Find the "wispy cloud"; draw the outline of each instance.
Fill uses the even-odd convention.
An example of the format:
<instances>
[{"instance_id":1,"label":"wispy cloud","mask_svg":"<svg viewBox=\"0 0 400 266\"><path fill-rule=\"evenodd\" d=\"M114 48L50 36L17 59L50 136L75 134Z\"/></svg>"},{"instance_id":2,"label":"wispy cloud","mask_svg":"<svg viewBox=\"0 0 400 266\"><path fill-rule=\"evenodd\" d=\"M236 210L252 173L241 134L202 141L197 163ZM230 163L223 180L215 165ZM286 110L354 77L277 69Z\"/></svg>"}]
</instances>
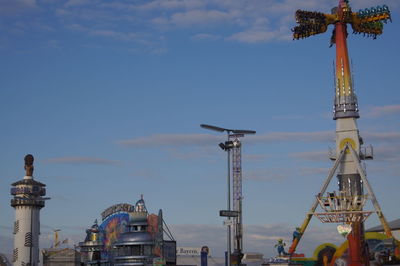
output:
<instances>
[{"instance_id":1,"label":"wispy cloud","mask_svg":"<svg viewBox=\"0 0 400 266\"><path fill-rule=\"evenodd\" d=\"M201 243L201 245L208 245L211 251L212 256L217 257L223 257L226 238L226 232L224 226L210 225L204 225L199 224L195 225L170 225L171 230L175 238L179 240L179 246L193 246L197 247ZM295 228L287 224L281 223L280 224L248 225L244 225L244 241L247 251L258 252L263 253L267 258L276 254L276 250L274 246L279 238L283 239L288 245L291 243L291 234ZM340 243L344 240L336 231L333 227L327 228L315 227L311 227L307 230L300 246L302 252L304 252L308 255L312 255L316 247L321 244L326 242L335 243Z\"/></svg>"},{"instance_id":2,"label":"wispy cloud","mask_svg":"<svg viewBox=\"0 0 400 266\"><path fill-rule=\"evenodd\" d=\"M366 114L365 115L366 118L377 118L390 115L396 115L400 114L400 105L387 105L385 106L376 106L369 109L371 110L367 110Z\"/></svg>"},{"instance_id":3,"label":"wispy cloud","mask_svg":"<svg viewBox=\"0 0 400 266\"><path fill-rule=\"evenodd\" d=\"M314 167L297 167L293 166L290 168L276 168L258 169L246 170L243 174L243 178L247 180L257 181L262 182L279 182L284 181L292 177L297 176L307 176L322 175L326 175L329 170L328 168Z\"/></svg>"},{"instance_id":4,"label":"wispy cloud","mask_svg":"<svg viewBox=\"0 0 400 266\"><path fill-rule=\"evenodd\" d=\"M395 143L399 143L400 141L400 132L363 132L362 135L362 137L370 143L383 142Z\"/></svg>"},{"instance_id":5,"label":"wispy cloud","mask_svg":"<svg viewBox=\"0 0 400 266\"><path fill-rule=\"evenodd\" d=\"M57 200L65 202L70 202L74 201L70 198L60 194L52 194L51 197L53 200Z\"/></svg>"},{"instance_id":6,"label":"wispy cloud","mask_svg":"<svg viewBox=\"0 0 400 266\"><path fill-rule=\"evenodd\" d=\"M227 40L248 43L257 43L275 41L290 40L292 39L291 34L290 28L281 25L275 28L272 26L270 20L264 17L265 18L257 18L250 27L242 31L234 33L226 38Z\"/></svg>"},{"instance_id":7,"label":"wispy cloud","mask_svg":"<svg viewBox=\"0 0 400 266\"><path fill-rule=\"evenodd\" d=\"M217 154L218 150L214 147L211 145L205 145L207 146L196 147L196 149L188 149L172 147L167 148L167 151L174 157L180 159L186 159L184 160L193 159L206 158L210 159L213 156Z\"/></svg>"},{"instance_id":8,"label":"wispy cloud","mask_svg":"<svg viewBox=\"0 0 400 266\"><path fill-rule=\"evenodd\" d=\"M47 20L47 26L58 28L55 30L73 29L68 25L73 24L81 25L85 30L75 32L79 34L85 34L92 38L100 37L107 38L117 41L133 41L138 45L146 47L153 47L149 51L157 50L157 45L162 46L163 41L158 38L165 34L172 32L184 31L188 39L199 40L225 40L250 44L291 40L291 33L290 28L294 26L294 13L298 8L313 11L330 12L331 7L337 4L334 0L329 1L307 0L302 1L294 0L255 0L251 1L235 0L167 0L129 1L118 0L114 1L98 0L69 0L65 1L47 0L38 1L32 0L0 0L0 14L15 18L19 22L24 20L18 16L25 11L40 10L40 15L45 14L40 19ZM351 2L355 8L364 7L365 3L359 0ZM382 4L381 0L369 0L370 4ZM398 8L399 4L391 2L391 9ZM52 18L51 23L47 18Z\"/></svg>"},{"instance_id":9,"label":"wispy cloud","mask_svg":"<svg viewBox=\"0 0 400 266\"><path fill-rule=\"evenodd\" d=\"M6 254L12 254L13 246L13 238L8 236L0 235L0 243L1 249L2 247L1 253Z\"/></svg>"},{"instance_id":10,"label":"wispy cloud","mask_svg":"<svg viewBox=\"0 0 400 266\"><path fill-rule=\"evenodd\" d=\"M242 158L244 161L251 162L262 162L271 157L271 155L267 154L242 154Z\"/></svg>"},{"instance_id":11,"label":"wispy cloud","mask_svg":"<svg viewBox=\"0 0 400 266\"><path fill-rule=\"evenodd\" d=\"M119 145L130 147L161 147L170 146L174 147L193 146L213 145L224 140L225 139L223 135L219 136L207 134L160 134L156 135L117 141ZM330 131L322 131L318 132L274 132L253 136L246 136L246 143L252 144L257 143L269 143L279 141L313 142L317 141L322 142L330 141L334 139L334 133Z\"/></svg>"},{"instance_id":12,"label":"wispy cloud","mask_svg":"<svg viewBox=\"0 0 400 266\"><path fill-rule=\"evenodd\" d=\"M29 11L31 11L37 8L37 5L36 0L0 0L0 14L6 16L14 16Z\"/></svg>"},{"instance_id":13,"label":"wispy cloud","mask_svg":"<svg viewBox=\"0 0 400 266\"><path fill-rule=\"evenodd\" d=\"M384 146L378 146L374 148L374 159L378 161L398 162L400 161L400 152L399 154L400 147L400 143L396 144L398 145Z\"/></svg>"},{"instance_id":14,"label":"wispy cloud","mask_svg":"<svg viewBox=\"0 0 400 266\"><path fill-rule=\"evenodd\" d=\"M400 150L400 136L394 132L390 134L386 133L378 134L380 133L368 133L370 134L365 134L371 142L384 143L383 145L382 144L374 145L373 148L374 155L374 159L380 161L400 161L400 155L398 151ZM327 151L309 151L307 152L289 153L289 157L305 160L318 162L321 161L327 161L329 152ZM385 143L394 143L389 146Z\"/></svg>"},{"instance_id":15,"label":"wispy cloud","mask_svg":"<svg viewBox=\"0 0 400 266\"><path fill-rule=\"evenodd\" d=\"M329 170L328 168L323 168L311 167L305 168L307 167L303 167L299 169L299 174L303 176L318 175L324 175L328 174Z\"/></svg>"},{"instance_id":16,"label":"wispy cloud","mask_svg":"<svg viewBox=\"0 0 400 266\"><path fill-rule=\"evenodd\" d=\"M326 151L309 151L307 152L290 153L289 156L290 157L291 157L304 160L315 161L326 161L328 158L328 152Z\"/></svg>"},{"instance_id":17,"label":"wispy cloud","mask_svg":"<svg viewBox=\"0 0 400 266\"><path fill-rule=\"evenodd\" d=\"M5 230L10 230L10 232L13 228L10 226L0 225L0 229Z\"/></svg>"},{"instance_id":18,"label":"wispy cloud","mask_svg":"<svg viewBox=\"0 0 400 266\"><path fill-rule=\"evenodd\" d=\"M219 142L224 141L225 137L224 135L219 136L207 134L160 134L117 141L117 144L128 147L145 147L149 148L160 147L186 147L201 146L214 145ZM333 143L335 134L333 131L316 131L312 132L271 132L262 134L246 136L246 144L267 144L279 141L286 142L312 142ZM400 132L363 132L362 136L370 142L395 142L400 141ZM320 151L321 152L295 153L291 154L292 157L315 159L324 153Z\"/></svg>"},{"instance_id":19,"label":"wispy cloud","mask_svg":"<svg viewBox=\"0 0 400 266\"><path fill-rule=\"evenodd\" d=\"M43 160L44 162L49 163L71 164L91 164L110 165L115 165L120 163L120 161L105 159L90 157L61 157L59 158L51 158Z\"/></svg>"},{"instance_id":20,"label":"wispy cloud","mask_svg":"<svg viewBox=\"0 0 400 266\"><path fill-rule=\"evenodd\" d=\"M150 136L118 141L117 143L123 146L132 147L163 147L170 146L174 147L191 146L210 145L214 145L223 139L222 135L221 137L207 134L160 134L158 135L154 135Z\"/></svg>"},{"instance_id":21,"label":"wispy cloud","mask_svg":"<svg viewBox=\"0 0 400 266\"><path fill-rule=\"evenodd\" d=\"M279 141L284 141L307 142L329 142L334 140L334 132L330 131L317 131L313 132L272 132L254 136L246 136L246 142L253 143L269 143Z\"/></svg>"},{"instance_id":22,"label":"wispy cloud","mask_svg":"<svg viewBox=\"0 0 400 266\"><path fill-rule=\"evenodd\" d=\"M207 41L205 40L214 41L220 39L221 37L220 35L212 34L203 33L199 33L192 36L191 37L192 40L201 41Z\"/></svg>"},{"instance_id":23,"label":"wispy cloud","mask_svg":"<svg viewBox=\"0 0 400 266\"><path fill-rule=\"evenodd\" d=\"M183 12L178 12L171 15L167 23L172 24L176 26L183 27L189 27L203 25L212 25L218 23L228 22L233 18L233 14L226 12L218 10L206 10L198 9L196 10L191 10Z\"/></svg>"},{"instance_id":24,"label":"wispy cloud","mask_svg":"<svg viewBox=\"0 0 400 266\"><path fill-rule=\"evenodd\" d=\"M125 41L140 41L140 38L138 34L133 32L124 32L115 30L107 29L94 29L86 27L82 25L78 24L74 23L76 24L72 24L66 25L66 28L72 30L72 31L83 32L91 36L95 36L99 37L110 38Z\"/></svg>"},{"instance_id":25,"label":"wispy cloud","mask_svg":"<svg viewBox=\"0 0 400 266\"><path fill-rule=\"evenodd\" d=\"M139 169L141 170L136 170L129 175L135 178L153 179L156 179L161 177L160 173L159 173L153 169Z\"/></svg>"},{"instance_id":26,"label":"wispy cloud","mask_svg":"<svg viewBox=\"0 0 400 266\"><path fill-rule=\"evenodd\" d=\"M267 168L269 169L264 169L246 170L243 174L243 178L248 180L268 182L275 181L282 181L290 177L291 175L291 170L279 168Z\"/></svg>"},{"instance_id":27,"label":"wispy cloud","mask_svg":"<svg viewBox=\"0 0 400 266\"><path fill-rule=\"evenodd\" d=\"M76 231L80 231L84 232L86 228L87 227L75 225L61 225L58 227L62 230L66 230L65 231L69 230Z\"/></svg>"},{"instance_id":28,"label":"wispy cloud","mask_svg":"<svg viewBox=\"0 0 400 266\"><path fill-rule=\"evenodd\" d=\"M49 175L51 176L46 176L43 178L53 179L64 180L68 180L74 177L72 176L67 176L61 175L63 176L59 175Z\"/></svg>"},{"instance_id":29,"label":"wispy cloud","mask_svg":"<svg viewBox=\"0 0 400 266\"><path fill-rule=\"evenodd\" d=\"M99 2L100 1L86 0L69 0L63 5L66 7L73 7L86 5L93 4L93 3L98 4Z\"/></svg>"}]
</instances>

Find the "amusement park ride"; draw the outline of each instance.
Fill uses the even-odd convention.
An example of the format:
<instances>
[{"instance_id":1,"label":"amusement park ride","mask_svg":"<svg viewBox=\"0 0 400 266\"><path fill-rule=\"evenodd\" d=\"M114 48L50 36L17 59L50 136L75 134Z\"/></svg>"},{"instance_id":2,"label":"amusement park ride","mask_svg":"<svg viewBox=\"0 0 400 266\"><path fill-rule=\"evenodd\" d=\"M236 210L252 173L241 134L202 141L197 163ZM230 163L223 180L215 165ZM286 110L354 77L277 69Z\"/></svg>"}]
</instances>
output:
<instances>
[{"instance_id":1,"label":"amusement park ride","mask_svg":"<svg viewBox=\"0 0 400 266\"><path fill-rule=\"evenodd\" d=\"M291 245L289 249L290 256L294 256L296 248L313 215L317 216L323 223L340 223L346 232L348 243L348 266L368 265L369 261L364 238L364 222L372 212L363 209L367 199L371 199L373 205L388 238L392 238L392 234L378 202L367 179L365 170L360 161L373 158L372 146L368 149L362 146L363 142L356 124L356 119L359 118L357 98L354 92L351 76L347 44L347 24L351 24L354 33L365 35L374 39L383 32L383 24L391 20L390 11L386 5L352 12L348 0L339 0L339 6L332 9L332 14L328 14L298 10L296 14L296 21L299 25L293 28L293 38L297 40L325 32L330 24L334 25L333 34L331 40L331 45L336 44L336 68L334 110L333 118L336 122L336 153L330 158L335 161L312 206ZM336 173L340 191L324 195L329 184ZM315 212L318 206L322 208L322 212ZM400 254L396 248L397 256ZM363 191L366 187L367 194ZM331 264L335 263L333 258Z\"/></svg>"}]
</instances>

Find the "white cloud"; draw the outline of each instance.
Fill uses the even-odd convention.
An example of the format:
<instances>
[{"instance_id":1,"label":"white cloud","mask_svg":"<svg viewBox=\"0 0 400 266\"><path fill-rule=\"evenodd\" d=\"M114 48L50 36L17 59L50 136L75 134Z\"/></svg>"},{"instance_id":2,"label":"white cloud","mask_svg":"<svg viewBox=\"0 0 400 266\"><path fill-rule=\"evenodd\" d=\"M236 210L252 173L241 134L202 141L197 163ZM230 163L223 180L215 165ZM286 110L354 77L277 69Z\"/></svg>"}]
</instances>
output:
<instances>
[{"instance_id":1,"label":"white cloud","mask_svg":"<svg viewBox=\"0 0 400 266\"><path fill-rule=\"evenodd\" d=\"M310 168L303 167L299 169L299 174L303 176L316 175L327 175L330 169L326 168L308 167Z\"/></svg>"},{"instance_id":2,"label":"white cloud","mask_svg":"<svg viewBox=\"0 0 400 266\"><path fill-rule=\"evenodd\" d=\"M55 49L61 48L60 42L57 40L48 40L47 43L47 47L52 48L57 48Z\"/></svg>"},{"instance_id":3,"label":"white cloud","mask_svg":"<svg viewBox=\"0 0 400 266\"><path fill-rule=\"evenodd\" d=\"M211 254L215 257L223 257L226 240L226 228L221 225L171 225L169 226L173 234L177 241L178 246L200 247L204 245L210 246ZM244 242L245 252L259 252L264 254L266 258L276 255L276 250L274 246L279 238L283 238L288 247L291 243L292 233L294 228L287 224L282 223L278 224L252 225L244 225ZM300 244L298 249L306 253L307 256L312 256L314 251L317 246L323 243L329 242L337 244L342 242L343 238L339 235L333 227L327 228L309 226Z\"/></svg>"},{"instance_id":4,"label":"white cloud","mask_svg":"<svg viewBox=\"0 0 400 266\"><path fill-rule=\"evenodd\" d=\"M260 30L253 30L251 29L249 30L236 33L227 38L227 40L232 40L241 42L252 43L265 42L278 39L277 38L277 36L276 32L272 32Z\"/></svg>"},{"instance_id":5,"label":"white cloud","mask_svg":"<svg viewBox=\"0 0 400 266\"><path fill-rule=\"evenodd\" d=\"M223 22L229 22L233 18L232 14L225 12L217 10L203 10L191 10L184 12L180 12L172 14L169 20L169 22L177 26L182 27L189 27L199 25L210 25Z\"/></svg>"},{"instance_id":6,"label":"white cloud","mask_svg":"<svg viewBox=\"0 0 400 266\"><path fill-rule=\"evenodd\" d=\"M398 162L400 161L400 152L399 154L400 148L400 143L396 144L398 145L385 146L387 145L382 146L378 146L374 148L374 160L379 161Z\"/></svg>"},{"instance_id":7,"label":"white cloud","mask_svg":"<svg viewBox=\"0 0 400 266\"><path fill-rule=\"evenodd\" d=\"M133 40L137 38L138 37L137 34L130 32L122 32L110 30L106 30L102 29L104 30L91 30L90 29L89 34L93 36L108 37L126 41L129 40Z\"/></svg>"},{"instance_id":8,"label":"white cloud","mask_svg":"<svg viewBox=\"0 0 400 266\"><path fill-rule=\"evenodd\" d=\"M86 33L87 35L99 37L110 38L118 40L127 41L141 41L139 35L133 32L126 32L118 31L107 29L94 29L83 26L79 24L67 24L66 28L73 31Z\"/></svg>"},{"instance_id":9,"label":"white cloud","mask_svg":"<svg viewBox=\"0 0 400 266\"><path fill-rule=\"evenodd\" d=\"M48 12L47 17L57 16L59 25L47 22L50 27L68 27L71 23L83 26L90 37L100 36L118 41L135 40L140 35L145 41L136 43L146 47L151 43L160 43L158 36L174 31L179 31L183 30L188 32L187 38L195 40L226 40L253 44L275 41L286 41L292 39L290 29L295 25L294 12L299 8L312 11L319 11L329 13L331 8L338 3L333 0L329 1L307 0L303 1L293 0L196 0L165 0L131 1L81 0L43 0L38 3L34 0L0 0L0 14L11 16L17 15L28 10L40 10ZM382 4L382 1L377 1L370 0L371 3ZM400 4L391 4L392 8L397 8ZM354 1L354 5L359 5L360 1ZM149 51L156 51L159 49L155 48Z\"/></svg>"},{"instance_id":10,"label":"white cloud","mask_svg":"<svg viewBox=\"0 0 400 266\"><path fill-rule=\"evenodd\" d=\"M192 36L191 37L192 40L198 40L196 41L201 40L217 40L221 38L221 36L212 34L202 33L198 33L200 34L196 34Z\"/></svg>"},{"instance_id":11,"label":"white cloud","mask_svg":"<svg viewBox=\"0 0 400 266\"><path fill-rule=\"evenodd\" d=\"M198 0L167 0L169 1L163 0L153 0L155 1L150 1L143 5L141 5L134 7L140 10L152 11L157 10L162 10L164 11L182 9L188 9L186 10L204 7L206 3L206 1Z\"/></svg>"},{"instance_id":12,"label":"white cloud","mask_svg":"<svg viewBox=\"0 0 400 266\"><path fill-rule=\"evenodd\" d=\"M109 165L113 165L118 164L121 162L119 161L106 159L90 157L61 157L59 158L51 158L43 160L44 162L49 163L55 163L74 164L94 164Z\"/></svg>"},{"instance_id":13,"label":"white cloud","mask_svg":"<svg viewBox=\"0 0 400 266\"><path fill-rule=\"evenodd\" d=\"M85 27L79 24L68 24L70 25L66 25L65 27L70 30L81 32L85 32L89 30Z\"/></svg>"},{"instance_id":14,"label":"white cloud","mask_svg":"<svg viewBox=\"0 0 400 266\"><path fill-rule=\"evenodd\" d=\"M271 31L265 28L266 29L250 29L240 32L234 34L228 37L227 36L227 40L242 42L247 43L254 43L267 42L274 41L287 40L292 39L291 34L288 30L280 29Z\"/></svg>"},{"instance_id":15,"label":"white cloud","mask_svg":"<svg viewBox=\"0 0 400 266\"><path fill-rule=\"evenodd\" d=\"M131 173L130 176L137 178L152 179L156 179L161 177L162 175L153 169L139 169L141 170L137 170Z\"/></svg>"},{"instance_id":16,"label":"white cloud","mask_svg":"<svg viewBox=\"0 0 400 266\"><path fill-rule=\"evenodd\" d=\"M385 116L393 115L397 115L400 114L400 105L387 105L385 106L376 106L367 111L365 115L366 118L377 118Z\"/></svg>"},{"instance_id":17,"label":"white cloud","mask_svg":"<svg viewBox=\"0 0 400 266\"><path fill-rule=\"evenodd\" d=\"M244 179L248 180L266 182L280 182L295 176L313 176L317 175L320 176L324 176L328 174L329 170L328 168L314 167L296 167L292 166L291 168L272 168L272 167L265 169L256 169L248 170L244 171L243 176Z\"/></svg>"},{"instance_id":18,"label":"white cloud","mask_svg":"<svg viewBox=\"0 0 400 266\"><path fill-rule=\"evenodd\" d=\"M334 132L330 131L317 131L313 132L272 132L263 134L259 134L254 136L246 136L246 142L251 143L269 143L279 141L284 141L307 142L316 142L314 141L323 142L330 142L334 140Z\"/></svg>"},{"instance_id":19,"label":"white cloud","mask_svg":"<svg viewBox=\"0 0 400 266\"><path fill-rule=\"evenodd\" d=\"M223 137L219 137L207 134L160 134L158 135L154 135L150 136L118 141L118 144L125 146L132 147L152 147L173 146L171 147L178 146L176 147L183 146L190 146L213 145L221 141Z\"/></svg>"},{"instance_id":20,"label":"white cloud","mask_svg":"<svg viewBox=\"0 0 400 266\"><path fill-rule=\"evenodd\" d=\"M69 0L65 3L65 7L73 7L86 5L93 4L91 5L95 4L98 4L98 1L88 0Z\"/></svg>"},{"instance_id":21,"label":"white cloud","mask_svg":"<svg viewBox=\"0 0 400 266\"><path fill-rule=\"evenodd\" d=\"M117 141L119 145L130 147L181 147L200 146L215 145L225 139L225 135L195 134L160 134ZM271 132L262 134L246 136L246 144L263 144L274 143L278 141L287 142L312 142L333 143L335 134L333 131L315 131L313 132ZM369 142L396 142L400 141L400 132L365 132L361 135ZM326 152L319 151L317 152L313 152L293 153L291 155L292 157L314 159Z\"/></svg>"},{"instance_id":22,"label":"white cloud","mask_svg":"<svg viewBox=\"0 0 400 266\"><path fill-rule=\"evenodd\" d=\"M117 141L118 144L129 147L163 147L168 146L172 147L195 146L214 145L224 140L226 135L215 136L217 135L203 134L159 134L155 135L142 137L131 139ZM273 132L252 136L253 135L246 136L246 143L251 144L270 143L278 141L310 142L331 142L334 138L334 133L330 131L319 131L315 132Z\"/></svg>"},{"instance_id":23,"label":"white cloud","mask_svg":"<svg viewBox=\"0 0 400 266\"><path fill-rule=\"evenodd\" d=\"M289 156L290 157L306 160L313 161L326 161L328 158L328 152L326 151L310 151L306 152L302 152L294 153L290 153Z\"/></svg>"},{"instance_id":24,"label":"white cloud","mask_svg":"<svg viewBox=\"0 0 400 266\"><path fill-rule=\"evenodd\" d=\"M0 253L7 254L12 254L13 246L13 242L14 244L13 238L8 236L0 235L0 243L1 251ZM12 230L10 228L10 234L12 234Z\"/></svg>"},{"instance_id":25,"label":"white cloud","mask_svg":"<svg viewBox=\"0 0 400 266\"><path fill-rule=\"evenodd\" d=\"M363 132L361 134L364 139L370 143L383 142L390 142L399 143L400 141L400 132Z\"/></svg>"},{"instance_id":26,"label":"white cloud","mask_svg":"<svg viewBox=\"0 0 400 266\"><path fill-rule=\"evenodd\" d=\"M263 162L267 159L271 157L271 155L267 154L249 154L245 153L247 154L242 154L242 159L247 162Z\"/></svg>"},{"instance_id":27,"label":"white cloud","mask_svg":"<svg viewBox=\"0 0 400 266\"><path fill-rule=\"evenodd\" d=\"M37 8L37 4L36 0L0 0L0 14L6 16L13 16L18 15L22 13L31 11L36 9Z\"/></svg>"},{"instance_id":28,"label":"white cloud","mask_svg":"<svg viewBox=\"0 0 400 266\"><path fill-rule=\"evenodd\" d=\"M51 196L52 200L58 200L64 202L72 202L73 200L71 198L64 196L60 194L52 194Z\"/></svg>"},{"instance_id":29,"label":"white cloud","mask_svg":"<svg viewBox=\"0 0 400 266\"><path fill-rule=\"evenodd\" d=\"M290 170L286 168L267 168L269 169L264 169L246 170L243 174L243 178L247 180L260 181L268 181L266 182L275 181L281 181L286 179L290 177L291 175L292 170Z\"/></svg>"}]
</instances>

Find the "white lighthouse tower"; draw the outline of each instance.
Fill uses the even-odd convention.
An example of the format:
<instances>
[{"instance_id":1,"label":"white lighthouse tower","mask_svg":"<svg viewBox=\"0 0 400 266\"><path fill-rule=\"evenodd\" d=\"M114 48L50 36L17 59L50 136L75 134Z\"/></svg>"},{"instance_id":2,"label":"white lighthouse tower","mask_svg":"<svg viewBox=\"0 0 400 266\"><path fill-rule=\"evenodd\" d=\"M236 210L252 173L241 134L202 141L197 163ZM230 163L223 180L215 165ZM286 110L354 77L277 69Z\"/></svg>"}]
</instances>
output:
<instances>
[{"instance_id":1,"label":"white lighthouse tower","mask_svg":"<svg viewBox=\"0 0 400 266\"><path fill-rule=\"evenodd\" d=\"M45 184L33 180L33 165L34 157L29 154L25 156L25 166L26 174L23 179L12 184L11 193L14 197L11 201L11 206L15 208L16 214L14 225L14 239L13 262L13 266L35 266L39 265L39 246L40 224L40 209L44 207L46 198L42 198L46 195Z\"/></svg>"}]
</instances>

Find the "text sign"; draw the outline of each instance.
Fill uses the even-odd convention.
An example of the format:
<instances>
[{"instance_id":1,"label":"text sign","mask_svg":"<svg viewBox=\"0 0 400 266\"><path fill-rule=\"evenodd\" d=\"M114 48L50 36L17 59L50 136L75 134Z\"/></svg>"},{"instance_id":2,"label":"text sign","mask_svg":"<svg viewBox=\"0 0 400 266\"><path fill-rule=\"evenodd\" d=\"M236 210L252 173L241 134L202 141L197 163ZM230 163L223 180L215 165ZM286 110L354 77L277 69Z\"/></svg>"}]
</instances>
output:
<instances>
[{"instance_id":1,"label":"text sign","mask_svg":"<svg viewBox=\"0 0 400 266\"><path fill-rule=\"evenodd\" d=\"M233 226L233 220L224 220L223 223L224 226Z\"/></svg>"},{"instance_id":2,"label":"text sign","mask_svg":"<svg viewBox=\"0 0 400 266\"><path fill-rule=\"evenodd\" d=\"M192 247L177 247L176 252L177 256L201 256L202 248ZM211 256L211 251L209 248L208 256Z\"/></svg>"},{"instance_id":3,"label":"text sign","mask_svg":"<svg viewBox=\"0 0 400 266\"><path fill-rule=\"evenodd\" d=\"M237 217L239 216L239 212L237 211L221 210L220 210L219 214L221 215L219 216L226 217Z\"/></svg>"}]
</instances>

